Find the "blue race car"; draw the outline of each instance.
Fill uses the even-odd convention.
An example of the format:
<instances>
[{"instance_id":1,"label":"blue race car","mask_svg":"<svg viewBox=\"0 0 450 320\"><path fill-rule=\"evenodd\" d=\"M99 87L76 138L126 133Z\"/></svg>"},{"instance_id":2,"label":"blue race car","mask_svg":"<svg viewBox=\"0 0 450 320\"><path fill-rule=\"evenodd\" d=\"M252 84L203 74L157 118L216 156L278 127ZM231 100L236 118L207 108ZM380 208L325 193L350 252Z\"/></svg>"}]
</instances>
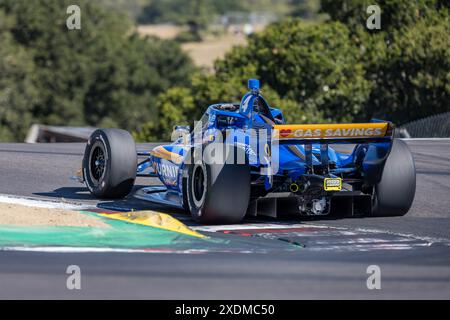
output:
<instances>
[{"instance_id":1,"label":"blue race car","mask_svg":"<svg viewBox=\"0 0 450 320\"><path fill-rule=\"evenodd\" d=\"M295 214L309 216L335 215L358 216L399 216L407 213L414 199L416 182L415 168L413 158L406 144L402 140L393 139L394 127L392 123L373 119L370 123L342 124L308 124L292 125L286 124L281 110L271 107L260 93L258 80L252 78L249 82L249 91L238 104L222 103L211 105L192 129L186 126L176 126L173 135L173 143L159 146L150 151L137 152L134 140L128 132L118 129L99 129L92 134L87 144L83 161L83 180L92 194L99 198L121 198L127 196L133 188L136 177L158 177L164 186L147 186L135 192L134 197L188 210L196 221L207 224L228 223L238 223L247 215L264 215L274 217L284 214Z\"/></svg>"}]
</instances>

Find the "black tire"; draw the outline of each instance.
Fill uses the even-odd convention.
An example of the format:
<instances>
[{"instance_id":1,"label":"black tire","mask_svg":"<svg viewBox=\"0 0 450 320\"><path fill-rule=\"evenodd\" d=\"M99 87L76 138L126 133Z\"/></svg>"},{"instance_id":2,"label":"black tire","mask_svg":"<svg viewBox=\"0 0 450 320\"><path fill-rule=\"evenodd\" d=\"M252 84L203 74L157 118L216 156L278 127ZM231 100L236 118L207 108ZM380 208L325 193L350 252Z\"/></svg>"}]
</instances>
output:
<instances>
[{"instance_id":1,"label":"black tire","mask_svg":"<svg viewBox=\"0 0 450 320\"><path fill-rule=\"evenodd\" d=\"M373 216L403 216L409 211L414 199L416 187L416 174L414 160L412 155L406 143L400 140L394 139L391 151L386 161L383 171L381 181L375 186L372 213Z\"/></svg>"},{"instance_id":2,"label":"black tire","mask_svg":"<svg viewBox=\"0 0 450 320\"><path fill-rule=\"evenodd\" d=\"M122 198L128 195L132 189L136 178L137 160L137 156L135 143L131 135L127 131L118 129L97 129L90 137L87 144L83 160L83 175L85 183L91 193L98 198L104 198L108 199L117 198Z\"/></svg>"},{"instance_id":3,"label":"black tire","mask_svg":"<svg viewBox=\"0 0 450 320\"><path fill-rule=\"evenodd\" d=\"M225 164L212 164L207 155L200 163L187 165L187 169L186 190L187 202L189 210L193 219L202 224L226 224L239 223L245 216L248 206L250 195L251 178L250 173L250 168L247 163L241 164L230 161L232 155L243 151L234 147L234 152L227 152L228 157ZM225 147L227 151L233 147L229 145Z\"/></svg>"}]
</instances>

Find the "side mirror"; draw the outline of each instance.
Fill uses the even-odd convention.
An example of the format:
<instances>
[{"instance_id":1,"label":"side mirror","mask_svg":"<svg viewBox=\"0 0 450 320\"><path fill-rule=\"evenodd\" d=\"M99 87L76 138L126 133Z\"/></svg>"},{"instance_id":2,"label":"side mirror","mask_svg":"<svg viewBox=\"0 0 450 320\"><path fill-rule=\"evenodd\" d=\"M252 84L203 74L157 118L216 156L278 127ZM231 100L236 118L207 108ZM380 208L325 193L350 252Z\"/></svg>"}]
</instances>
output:
<instances>
[{"instance_id":1,"label":"side mirror","mask_svg":"<svg viewBox=\"0 0 450 320\"><path fill-rule=\"evenodd\" d=\"M190 132L190 126L182 126L176 125L178 126L175 126L171 136L171 140L174 141L176 141L180 139L181 138L183 139L183 143L189 140Z\"/></svg>"}]
</instances>

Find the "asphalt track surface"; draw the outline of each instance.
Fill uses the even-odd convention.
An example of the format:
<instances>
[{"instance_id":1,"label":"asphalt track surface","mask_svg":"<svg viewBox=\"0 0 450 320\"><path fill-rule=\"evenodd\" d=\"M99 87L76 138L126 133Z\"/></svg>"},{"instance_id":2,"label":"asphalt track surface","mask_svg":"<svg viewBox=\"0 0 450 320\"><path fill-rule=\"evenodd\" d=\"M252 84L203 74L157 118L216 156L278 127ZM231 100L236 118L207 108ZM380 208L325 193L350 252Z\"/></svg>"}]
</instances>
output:
<instances>
[{"instance_id":1,"label":"asphalt track surface","mask_svg":"<svg viewBox=\"0 0 450 320\"><path fill-rule=\"evenodd\" d=\"M255 236L245 238L245 248L271 249L264 253L212 253L198 254L118 253L53 253L0 251L0 299L30 298L37 299L117 298L122 299L313 299L317 298L336 299L377 299L381 298L408 299L450 299L450 140L407 140L416 162L417 182L416 196L410 212L405 217L381 218L351 218L303 220L295 217L275 221L269 218L257 221L247 220L243 223L299 224L341 228L346 232L328 237L287 234L287 238L307 244L305 248L291 253L281 249L284 244L277 238ZM0 193L77 203L94 204L102 208L121 209L163 209L131 198L117 201L99 201L92 198L84 186L68 178L79 168L84 148L84 144L0 144ZM72 264L80 265L82 272L82 290L66 290L66 267ZM368 290L366 284L367 276L366 270L369 265L378 265L381 270L381 290ZM347 246L340 241L351 233L358 239L369 243L368 250L355 250L356 246ZM158 182L153 180L138 179L137 187ZM216 236L242 239L242 234L221 234ZM187 219L183 213L172 211L176 216ZM138 149L149 149L151 145L139 145ZM380 248L379 243L383 241L389 245Z\"/></svg>"}]
</instances>

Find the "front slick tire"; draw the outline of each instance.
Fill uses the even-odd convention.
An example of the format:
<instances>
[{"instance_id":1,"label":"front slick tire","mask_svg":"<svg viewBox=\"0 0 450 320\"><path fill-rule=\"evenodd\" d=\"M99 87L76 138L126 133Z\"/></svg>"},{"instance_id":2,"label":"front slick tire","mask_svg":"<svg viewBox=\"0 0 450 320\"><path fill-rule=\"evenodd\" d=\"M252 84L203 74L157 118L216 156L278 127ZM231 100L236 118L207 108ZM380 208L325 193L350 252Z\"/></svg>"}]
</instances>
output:
<instances>
[{"instance_id":1,"label":"front slick tire","mask_svg":"<svg viewBox=\"0 0 450 320\"><path fill-rule=\"evenodd\" d=\"M395 139L393 143L391 151L386 161L383 171L381 181L375 187L374 200L372 214L374 216L403 216L409 211L414 199L416 187L416 175L413 157L408 147L404 141Z\"/></svg>"},{"instance_id":2,"label":"front slick tire","mask_svg":"<svg viewBox=\"0 0 450 320\"><path fill-rule=\"evenodd\" d=\"M83 160L83 174L85 183L89 190L95 197L109 199L118 198L122 198L128 195L132 189L136 178L137 158L135 143L131 135L127 131L118 129L98 129L90 137L87 144Z\"/></svg>"},{"instance_id":3,"label":"front slick tire","mask_svg":"<svg viewBox=\"0 0 450 320\"><path fill-rule=\"evenodd\" d=\"M247 163L240 164L235 161L231 161L238 152L243 152L243 150L229 145L225 145L226 155L227 160L225 164L214 164L210 158L205 152L202 162L188 165L188 175L186 184L187 200L189 209L194 220L202 224L228 224L239 223L244 217L246 213L250 196L250 187L251 183L250 168ZM192 150L195 152L200 150Z\"/></svg>"}]
</instances>

